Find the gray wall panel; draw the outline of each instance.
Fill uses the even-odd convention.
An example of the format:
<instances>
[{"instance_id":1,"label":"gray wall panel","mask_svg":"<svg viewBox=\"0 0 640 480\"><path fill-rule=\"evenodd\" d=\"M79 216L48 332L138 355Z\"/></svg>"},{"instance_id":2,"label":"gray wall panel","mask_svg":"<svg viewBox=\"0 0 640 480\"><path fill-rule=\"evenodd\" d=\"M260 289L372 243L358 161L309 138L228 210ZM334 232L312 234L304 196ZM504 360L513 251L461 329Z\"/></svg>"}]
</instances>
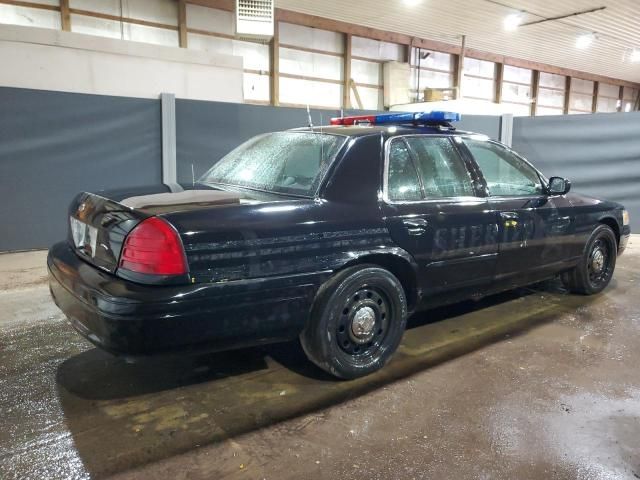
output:
<instances>
[{"instance_id":1,"label":"gray wall panel","mask_svg":"<svg viewBox=\"0 0 640 480\"><path fill-rule=\"evenodd\" d=\"M633 232L640 232L640 112L585 115L528 117L518 117L514 119L513 147L533 163L547 176L557 175L569 178L573 182L572 189L577 192L617 201L625 205L630 210Z\"/></svg>"},{"instance_id":2,"label":"gray wall panel","mask_svg":"<svg viewBox=\"0 0 640 480\"><path fill-rule=\"evenodd\" d=\"M66 210L70 201L76 193L85 190L90 191L155 183L161 180L160 101L152 100L8 88L0 88L0 223L2 230L0 237L0 251L49 247L54 242L65 238L67 227Z\"/></svg>"},{"instance_id":3,"label":"gray wall panel","mask_svg":"<svg viewBox=\"0 0 640 480\"><path fill-rule=\"evenodd\" d=\"M306 109L297 108L277 107L176 99L177 135L177 158L178 182L192 182L192 165L196 181L203 174L218 160L242 142L260 133L307 126L308 120ZM482 116L463 116L462 122L457 125L460 129L465 129L488 135L494 138L499 138L500 117ZM341 111L311 109L314 126L323 123L328 124L331 117L339 116ZM351 110L345 111L345 115L353 114L358 115L376 112Z\"/></svg>"}]
</instances>

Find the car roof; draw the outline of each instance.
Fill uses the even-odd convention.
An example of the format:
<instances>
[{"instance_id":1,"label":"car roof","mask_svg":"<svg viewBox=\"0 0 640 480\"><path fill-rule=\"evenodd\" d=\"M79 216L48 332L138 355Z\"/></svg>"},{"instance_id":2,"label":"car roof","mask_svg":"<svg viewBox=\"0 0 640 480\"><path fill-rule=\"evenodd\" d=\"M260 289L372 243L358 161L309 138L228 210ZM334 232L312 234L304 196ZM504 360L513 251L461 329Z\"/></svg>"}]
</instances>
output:
<instances>
[{"instance_id":1,"label":"car roof","mask_svg":"<svg viewBox=\"0 0 640 480\"><path fill-rule=\"evenodd\" d=\"M357 137L378 134L382 134L389 137L401 135L423 134L454 135L473 135L473 132L465 131L433 125L387 124L382 125L362 125L340 126L333 125L296 128L291 130L297 131L332 134L353 137Z\"/></svg>"}]
</instances>

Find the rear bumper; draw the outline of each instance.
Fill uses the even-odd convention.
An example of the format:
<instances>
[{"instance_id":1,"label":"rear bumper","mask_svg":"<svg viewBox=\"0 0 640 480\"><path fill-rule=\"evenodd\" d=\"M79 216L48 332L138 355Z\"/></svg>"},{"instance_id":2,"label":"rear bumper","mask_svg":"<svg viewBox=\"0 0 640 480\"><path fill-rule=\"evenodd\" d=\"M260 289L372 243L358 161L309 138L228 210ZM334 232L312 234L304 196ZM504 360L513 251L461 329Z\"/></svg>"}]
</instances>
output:
<instances>
[{"instance_id":1,"label":"rear bumper","mask_svg":"<svg viewBox=\"0 0 640 480\"><path fill-rule=\"evenodd\" d=\"M96 345L113 353L133 356L199 350L222 350L273 342L294 338L303 328L319 285L329 276L328 271L287 277L244 280L224 283L171 286L156 286L136 284L103 271L83 261L63 242L52 246L47 259L51 295L58 306L67 316L79 333Z\"/></svg>"}]
</instances>

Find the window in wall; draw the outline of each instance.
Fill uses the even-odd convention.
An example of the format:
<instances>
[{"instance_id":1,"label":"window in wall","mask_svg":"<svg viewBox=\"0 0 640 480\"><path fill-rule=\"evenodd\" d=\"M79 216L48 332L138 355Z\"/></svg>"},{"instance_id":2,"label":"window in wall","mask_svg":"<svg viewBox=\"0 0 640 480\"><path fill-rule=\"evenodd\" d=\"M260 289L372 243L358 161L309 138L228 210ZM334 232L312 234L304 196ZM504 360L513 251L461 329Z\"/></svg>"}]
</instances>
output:
<instances>
[{"instance_id":1,"label":"window in wall","mask_svg":"<svg viewBox=\"0 0 640 480\"><path fill-rule=\"evenodd\" d=\"M415 47L411 49L411 69L410 86L411 90L410 95L412 99L422 100L425 88L453 88L454 84L454 56L450 54L421 49ZM421 55L427 55L426 59L420 58L418 67L418 55L419 51Z\"/></svg>"},{"instance_id":2,"label":"window in wall","mask_svg":"<svg viewBox=\"0 0 640 480\"><path fill-rule=\"evenodd\" d=\"M540 72L538 94L536 110L536 115L563 115L566 84L566 78L565 76L544 72Z\"/></svg>"},{"instance_id":3,"label":"window in wall","mask_svg":"<svg viewBox=\"0 0 640 480\"><path fill-rule=\"evenodd\" d=\"M640 90L633 88L625 86L623 89L623 94L622 111L626 112L638 110L638 97L640 94Z\"/></svg>"},{"instance_id":4,"label":"window in wall","mask_svg":"<svg viewBox=\"0 0 640 480\"><path fill-rule=\"evenodd\" d=\"M621 103L619 97L619 86L600 82L598 88L597 109L596 107L597 112L617 112L618 109Z\"/></svg>"},{"instance_id":5,"label":"window in wall","mask_svg":"<svg viewBox=\"0 0 640 480\"><path fill-rule=\"evenodd\" d=\"M471 152L479 166L487 183L491 196L508 196L537 195L543 192L541 181L537 173L534 169L504 147L491 142L465 138L464 142Z\"/></svg>"},{"instance_id":6,"label":"window in wall","mask_svg":"<svg viewBox=\"0 0 640 480\"><path fill-rule=\"evenodd\" d=\"M530 115L532 92L531 86L532 82L532 71L528 69L516 67L509 65L504 65L503 74L502 97L502 103L513 105L512 111L514 115L523 116Z\"/></svg>"},{"instance_id":7,"label":"window in wall","mask_svg":"<svg viewBox=\"0 0 640 480\"><path fill-rule=\"evenodd\" d=\"M575 78L572 78L569 105L569 114L585 114L592 113L594 86L594 82L592 81Z\"/></svg>"},{"instance_id":8,"label":"window in wall","mask_svg":"<svg viewBox=\"0 0 640 480\"><path fill-rule=\"evenodd\" d=\"M462 93L463 97L493 102L495 99L495 83L496 67L495 63L471 58L465 58L464 63L462 86Z\"/></svg>"}]
</instances>

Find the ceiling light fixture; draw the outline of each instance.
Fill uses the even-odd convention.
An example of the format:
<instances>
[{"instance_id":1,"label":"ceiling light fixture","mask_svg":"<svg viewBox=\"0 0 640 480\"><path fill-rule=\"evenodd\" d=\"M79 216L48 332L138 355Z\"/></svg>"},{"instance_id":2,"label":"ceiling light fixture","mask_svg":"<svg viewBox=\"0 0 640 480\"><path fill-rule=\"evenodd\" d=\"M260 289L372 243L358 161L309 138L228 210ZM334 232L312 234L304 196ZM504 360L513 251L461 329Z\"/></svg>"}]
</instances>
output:
<instances>
[{"instance_id":1,"label":"ceiling light fixture","mask_svg":"<svg viewBox=\"0 0 640 480\"><path fill-rule=\"evenodd\" d=\"M515 13L508 15L504 18L503 23L504 29L507 31L515 31L519 27L523 20L523 17L521 13Z\"/></svg>"},{"instance_id":2,"label":"ceiling light fixture","mask_svg":"<svg viewBox=\"0 0 640 480\"><path fill-rule=\"evenodd\" d=\"M635 63L640 62L640 49L633 49L629 55L629 61Z\"/></svg>"},{"instance_id":3,"label":"ceiling light fixture","mask_svg":"<svg viewBox=\"0 0 640 480\"><path fill-rule=\"evenodd\" d=\"M423 0L403 0L403 2L406 6L413 7L418 5L423 2L421 1Z\"/></svg>"},{"instance_id":4,"label":"ceiling light fixture","mask_svg":"<svg viewBox=\"0 0 640 480\"><path fill-rule=\"evenodd\" d=\"M595 39L595 34L593 33L586 33L588 34L583 34L578 36L575 44L576 48L581 49L586 49L592 44Z\"/></svg>"}]
</instances>

